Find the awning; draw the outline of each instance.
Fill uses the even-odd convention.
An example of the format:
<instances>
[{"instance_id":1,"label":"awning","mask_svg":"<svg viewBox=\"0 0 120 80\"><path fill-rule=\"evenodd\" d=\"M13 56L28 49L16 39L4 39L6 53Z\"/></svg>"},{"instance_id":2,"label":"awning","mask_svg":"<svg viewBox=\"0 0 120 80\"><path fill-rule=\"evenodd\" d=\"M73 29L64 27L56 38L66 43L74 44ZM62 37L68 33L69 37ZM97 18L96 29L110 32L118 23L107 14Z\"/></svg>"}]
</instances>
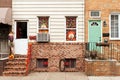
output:
<instances>
[{"instance_id":1,"label":"awning","mask_svg":"<svg viewBox=\"0 0 120 80\"><path fill-rule=\"evenodd\" d=\"M0 8L0 23L2 23L12 25L12 9L10 8Z\"/></svg>"}]
</instances>

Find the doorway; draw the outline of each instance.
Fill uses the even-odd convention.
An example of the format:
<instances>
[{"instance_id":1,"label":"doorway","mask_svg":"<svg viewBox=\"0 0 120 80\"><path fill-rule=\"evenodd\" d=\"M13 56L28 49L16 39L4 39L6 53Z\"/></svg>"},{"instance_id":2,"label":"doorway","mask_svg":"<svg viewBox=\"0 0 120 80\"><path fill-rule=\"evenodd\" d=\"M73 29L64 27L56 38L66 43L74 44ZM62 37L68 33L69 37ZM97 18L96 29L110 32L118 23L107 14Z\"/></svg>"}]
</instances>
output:
<instances>
[{"instance_id":1,"label":"doorway","mask_svg":"<svg viewBox=\"0 0 120 80\"><path fill-rule=\"evenodd\" d=\"M1 58L6 57L8 56L10 51L8 43L8 35L11 30L11 25L0 23L0 56L1 56L3 57Z\"/></svg>"},{"instance_id":2,"label":"doorway","mask_svg":"<svg viewBox=\"0 0 120 80\"><path fill-rule=\"evenodd\" d=\"M89 20L88 29L88 35L89 49L92 50L96 50L100 52L101 52L101 48L96 46L96 42L97 43L101 42L102 36L101 35L102 31L101 24L101 20Z\"/></svg>"},{"instance_id":3,"label":"doorway","mask_svg":"<svg viewBox=\"0 0 120 80\"><path fill-rule=\"evenodd\" d=\"M15 31L16 32L15 37L15 54L23 54L23 55L27 54L28 45L27 32L28 22L26 21L16 21L16 25L14 26L16 26Z\"/></svg>"}]
</instances>

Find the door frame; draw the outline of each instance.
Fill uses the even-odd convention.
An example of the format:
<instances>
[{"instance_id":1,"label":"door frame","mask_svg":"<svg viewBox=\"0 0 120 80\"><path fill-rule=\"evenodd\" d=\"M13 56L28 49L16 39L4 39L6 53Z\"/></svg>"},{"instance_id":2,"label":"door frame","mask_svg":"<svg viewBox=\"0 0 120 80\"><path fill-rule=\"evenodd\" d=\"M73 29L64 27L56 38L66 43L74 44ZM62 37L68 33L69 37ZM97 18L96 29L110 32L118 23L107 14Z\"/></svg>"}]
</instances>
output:
<instances>
[{"instance_id":1,"label":"door frame","mask_svg":"<svg viewBox=\"0 0 120 80\"><path fill-rule=\"evenodd\" d=\"M19 40L16 38L17 33L16 33L17 25L16 26L17 22L27 22L27 38L26 38L27 42L29 42L28 40L29 38L28 38L28 35L29 35L29 20L26 20L26 19L14 20L14 43L15 43L15 40ZM14 46L14 52L16 52L16 50L15 50L15 46ZM27 49L28 49L28 46L27 46ZM14 54L17 54L17 53L14 53ZM27 53L25 55L27 55ZM14 45L15 45L15 44Z\"/></svg>"},{"instance_id":2,"label":"door frame","mask_svg":"<svg viewBox=\"0 0 120 80\"><path fill-rule=\"evenodd\" d=\"M29 20L24 20L20 19L22 20L14 20L14 39L16 39L16 26L17 28L16 24L18 21L21 22L27 22L27 38L25 39L28 39L28 33L29 35L28 31L29 33L29 27L28 29L29 24Z\"/></svg>"},{"instance_id":3,"label":"door frame","mask_svg":"<svg viewBox=\"0 0 120 80\"><path fill-rule=\"evenodd\" d=\"M102 25L103 21L101 20L88 20L88 31L87 29L88 33L88 43L89 41L89 22L92 21L101 21L101 43L102 41L102 33L103 35L102 30Z\"/></svg>"}]
</instances>

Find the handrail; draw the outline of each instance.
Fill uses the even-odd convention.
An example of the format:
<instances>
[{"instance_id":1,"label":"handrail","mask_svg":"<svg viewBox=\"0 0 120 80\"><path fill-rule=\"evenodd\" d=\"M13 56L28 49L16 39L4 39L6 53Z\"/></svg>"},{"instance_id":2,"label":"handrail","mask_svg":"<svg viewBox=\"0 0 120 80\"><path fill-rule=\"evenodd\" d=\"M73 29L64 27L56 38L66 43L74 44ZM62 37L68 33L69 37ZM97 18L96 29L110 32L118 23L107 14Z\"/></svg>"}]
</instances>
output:
<instances>
[{"instance_id":1,"label":"handrail","mask_svg":"<svg viewBox=\"0 0 120 80\"><path fill-rule=\"evenodd\" d=\"M94 58L97 59L95 58L108 59L113 59L120 60L120 45L116 43L100 43L92 42L89 42L85 43L85 57L90 58L91 58L93 54L97 54L98 55Z\"/></svg>"}]
</instances>

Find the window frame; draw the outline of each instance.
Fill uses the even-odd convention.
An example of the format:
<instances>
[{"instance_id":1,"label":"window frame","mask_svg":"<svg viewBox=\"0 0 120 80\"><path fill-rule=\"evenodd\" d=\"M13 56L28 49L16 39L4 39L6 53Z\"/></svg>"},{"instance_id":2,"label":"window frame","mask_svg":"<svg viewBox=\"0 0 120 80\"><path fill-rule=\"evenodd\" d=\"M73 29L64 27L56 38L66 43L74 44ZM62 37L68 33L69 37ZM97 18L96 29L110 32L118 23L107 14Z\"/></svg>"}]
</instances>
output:
<instances>
[{"instance_id":1,"label":"window frame","mask_svg":"<svg viewBox=\"0 0 120 80\"><path fill-rule=\"evenodd\" d=\"M92 11L91 10L89 14L90 18L100 18L101 16L101 11L97 10L92 10ZM92 12L98 12L99 12L99 16L92 16Z\"/></svg>"},{"instance_id":2,"label":"window frame","mask_svg":"<svg viewBox=\"0 0 120 80\"><path fill-rule=\"evenodd\" d=\"M76 61L78 61L74 58L67 58L66 57L65 61L64 65L65 64L65 68L76 68ZM67 62L68 64L67 66L66 64ZM75 64L72 64L73 63Z\"/></svg>"},{"instance_id":3,"label":"window frame","mask_svg":"<svg viewBox=\"0 0 120 80\"><path fill-rule=\"evenodd\" d=\"M15 30L14 28L15 32L15 37L16 41L18 39L28 39L29 31L28 26L29 28L29 20L23 19L19 19L21 20L14 20L15 22ZM27 38L17 38L17 31L16 33L17 29L17 22L27 22Z\"/></svg>"},{"instance_id":4,"label":"window frame","mask_svg":"<svg viewBox=\"0 0 120 80\"><path fill-rule=\"evenodd\" d=\"M68 42L77 42L78 40L78 23L77 25L78 21L78 16L65 16L65 41ZM76 28L71 30L76 30L76 40L74 41L68 41L66 40L66 36L67 28L69 30L66 25L66 17L76 17Z\"/></svg>"},{"instance_id":5,"label":"window frame","mask_svg":"<svg viewBox=\"0 0 120 80\"><path fill-rule=\"evenodd\" d=\"M114 13L110 14L109 20L110 22L109 23L110 27L109 31L110 35L110 40L120 40L120 14L118 13ZM111 32L111 16L114 15L118 15L118 35L119 33L118 38L111 37L112 33Z\"/></svg>"},{"instance_id":6,"label":"window frame","mask_svg":"<svg viewBox=\"0 0 120 80\"><path fill-rule=\"evenodd\" d=\"M39 18L42 17L48 17L48 28L43 29L44 30L48 30L47 34L48 33L49 35L50 31L50 16L37 16L37 33L41 33L39 31L40 27L39 29ZM42 30L42 28L40 29Z\"/></svg>"}]
</instances>

